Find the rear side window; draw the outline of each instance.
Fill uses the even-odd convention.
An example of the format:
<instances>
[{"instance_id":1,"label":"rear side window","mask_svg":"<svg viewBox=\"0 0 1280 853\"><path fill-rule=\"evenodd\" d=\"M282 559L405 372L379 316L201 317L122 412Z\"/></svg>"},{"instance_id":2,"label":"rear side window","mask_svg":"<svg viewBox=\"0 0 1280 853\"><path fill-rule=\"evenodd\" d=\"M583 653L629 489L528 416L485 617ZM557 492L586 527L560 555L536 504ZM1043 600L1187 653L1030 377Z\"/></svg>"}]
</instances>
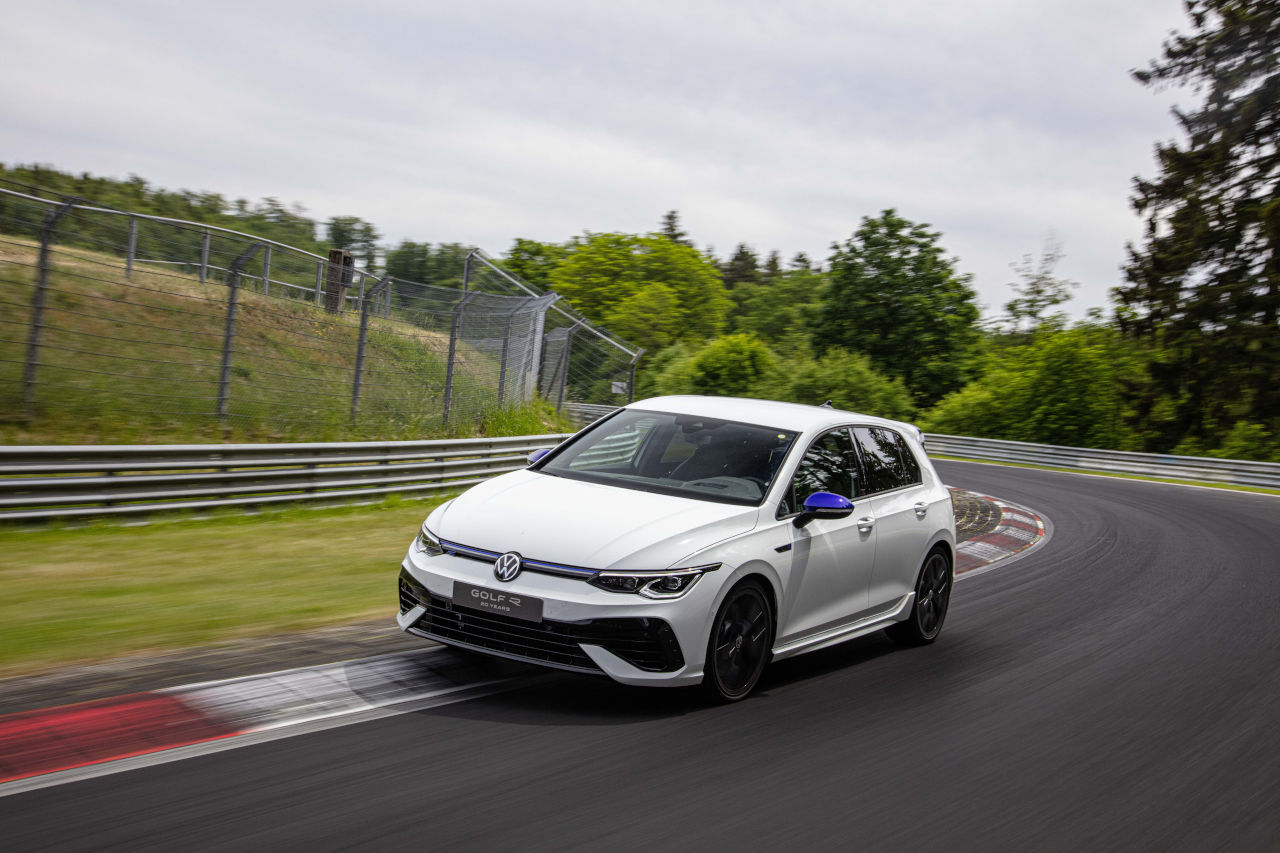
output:
<instances>
[{"instance_id":1,"label":"rear side window","mask_svg":"<svg viewBox=\"0 0 1280 853\"><path fill-rule=\"evenodd\" d=\"M872 493L886 491L921 482L920 466L902 437L894 431L882 428L855 427L853 433L860 450L867 478L867 491Z\"/></svg>"},{"instance_id":2,"label":"rear side window","mask_svg":"<svg viewBox=\"0 0 1280 853\"><path fill-rule=\"evenodd\" d=\"M900 478L903 484L918 484L922 482L922 478L920 466L905 438L899 433L889 430L884 430L877 428L875 432L883 432L890 436L897 450L900 461Z\"/></svg>"}]
</instances>

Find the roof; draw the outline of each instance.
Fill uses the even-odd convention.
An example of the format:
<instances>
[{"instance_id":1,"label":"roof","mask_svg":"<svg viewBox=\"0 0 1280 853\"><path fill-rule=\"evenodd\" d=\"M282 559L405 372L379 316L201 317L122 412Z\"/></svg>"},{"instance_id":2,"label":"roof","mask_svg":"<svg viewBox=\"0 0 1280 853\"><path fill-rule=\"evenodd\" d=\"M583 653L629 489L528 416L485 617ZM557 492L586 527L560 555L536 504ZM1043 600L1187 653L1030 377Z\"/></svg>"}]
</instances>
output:
<instances>
[{"instance_id":1,"label":"roof","mask_svg":"<svg viewBox=\"0 0 1280 853\"><path fill-rule=\"evenodd\" d=\"M661 412L684 413L752 423L801 432L815 431L850 423L862 423L875 426L888 426L915 431L913 425L874 416L815 405L745 398L679 395L652 398L631 403L626 407Z\"/></svg>"}]
</instances>

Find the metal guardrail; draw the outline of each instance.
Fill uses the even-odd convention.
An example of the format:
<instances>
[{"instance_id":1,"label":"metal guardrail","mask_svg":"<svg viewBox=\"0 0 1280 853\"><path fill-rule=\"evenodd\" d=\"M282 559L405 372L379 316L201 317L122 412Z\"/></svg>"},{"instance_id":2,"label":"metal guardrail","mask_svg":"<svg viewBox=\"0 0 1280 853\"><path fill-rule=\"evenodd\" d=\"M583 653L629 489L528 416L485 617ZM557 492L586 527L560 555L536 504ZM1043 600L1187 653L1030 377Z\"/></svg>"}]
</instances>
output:
<instances>
[{"instance_id":1,"label":"metal guardrail","mask_svg":"<svg viewBox=\"0 0 1280 853\"><path fill-rule=\"evenodd\" d=\"M560 443L568 434L475 439L377 442L202 445L0 446L0 521L119 515L164 511L275 504L303 501L355 501L386 494L443 491L464 488L495 475L525 467L528 452Z\"/></svg>"},{"instance_id":2,"label":"metal guardrail","mask_svg":"<svg viewBox=\"0 0 1280 853\"><path fill-rule=\"evenodd\" d=\"M609 405L568 402L563 404L562 410L573 424L581 428L616 410L618 407Z\"/></svg>"},{"instance_id":3,"label":"metal guardrail","mask_svg":"<svg viewBox=\"0 0 1280 853\"><path fill-rule=\"evenodd\" d=\"M0 521L104 516L310 501L351 502L392 493L418 493L459 489L525 466L527 453L563 442L568 433L513 437L447 440L327 443L172 445L0 446ZM926 434L926 448L931 455L1280 489L1280 464L1077 448L990 439ZM565 404L575 419L589 422L611 411L613 407Z\"/></svg>"},{"instance_id":4,"label":"metal guardrail","mask_svg":"<svg viewBox=\"0 0 1280 853\"><path fill-rule=\"evenodd\" d=\"M1069 447L992 439L925 434L925 446L929 454L1092 471L1280 489L1280 463L1275 463Z\"/></svg>"}]
</instances>

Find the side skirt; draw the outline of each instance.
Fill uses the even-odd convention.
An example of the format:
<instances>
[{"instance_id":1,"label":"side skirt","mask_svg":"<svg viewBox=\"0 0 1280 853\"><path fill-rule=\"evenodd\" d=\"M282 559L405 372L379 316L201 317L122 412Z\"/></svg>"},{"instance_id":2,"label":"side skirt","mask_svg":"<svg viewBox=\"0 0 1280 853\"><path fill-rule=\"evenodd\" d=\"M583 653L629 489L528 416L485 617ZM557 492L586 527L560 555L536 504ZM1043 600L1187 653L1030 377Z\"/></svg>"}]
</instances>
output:
<instances>
[{"instance_id":1,"label":"side skirt","mask_svg":"<svg viewBox=\"0 0 1280 853\"><path fill-rule=\"evenodd\" d=\"M839 626L777 646L773 651L773 660L781 660L801 653L825 648L882 629L907 618L913 604L915 593L910 591L889 609L843 626Z\"/></svg>"}]
</instances>

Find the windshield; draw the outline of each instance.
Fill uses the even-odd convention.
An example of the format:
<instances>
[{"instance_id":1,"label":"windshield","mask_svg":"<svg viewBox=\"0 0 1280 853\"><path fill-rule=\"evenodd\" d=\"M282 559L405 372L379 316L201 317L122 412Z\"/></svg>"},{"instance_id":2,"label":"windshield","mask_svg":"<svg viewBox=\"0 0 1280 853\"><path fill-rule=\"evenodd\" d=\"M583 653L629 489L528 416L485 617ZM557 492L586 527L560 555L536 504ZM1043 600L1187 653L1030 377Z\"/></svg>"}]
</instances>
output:
<instances>
[{"instance_id":1,"label":"windshield","mask_svg":"<svg viewBox=\"0 0 1280 853\"><path fill-rule=\"evenodd\" d=\"M757 425L690 415L651 412L627 409L601 423L536 467L541 473L628 488L725 503L760 505L796 436L795 432Z\"/></svg>"}]
</instances>

